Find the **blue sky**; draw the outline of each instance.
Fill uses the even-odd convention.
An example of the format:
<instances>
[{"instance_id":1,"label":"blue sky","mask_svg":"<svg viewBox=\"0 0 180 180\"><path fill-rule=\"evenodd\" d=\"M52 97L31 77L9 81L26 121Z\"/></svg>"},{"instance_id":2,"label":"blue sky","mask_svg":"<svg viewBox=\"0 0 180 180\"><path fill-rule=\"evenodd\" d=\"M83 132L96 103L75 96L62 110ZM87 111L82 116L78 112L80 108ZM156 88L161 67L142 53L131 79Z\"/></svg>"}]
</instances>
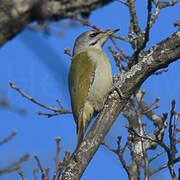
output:
<instances>
[{"instance_id":1,"label":"blue sky","mask_svg":"<svg viewBox=\"0 0 180 180\"><path fill-rule=\"evenodd\" d=\"M37 167L36 162L33 157L34 152L38 155L44 168L47 167L54 168L53 156L55 155L56 148L55 137L60 136L62 140L61 143L61 158L63 158L65 150L73 151L76 144L76 127L72 115L65 115L49 118L36 115L36 109L46 113L47 111L25 99L9 87L8 82L10 80L14 82L16 86L21 88L25 92L39 101L47 105L58 107L56 103L56 98L59 98L66 109L71 109L68 88L67 78L70 65L70 61L68 56L64 54L64 48L69 48L72 50L74 41L77 35L91 28L81 26L70 28L58 28L58 23L53 29L53 35L49 36L40 33L36 33L25 30L2 47L0 53L1 58L0 75L0 92L5 92L6 96L13 106L27 109L27 115L23 116L6 109L0 109L1 120L0 133L0 139L2 139L16 129L18 133L14 139L0 147L0 169L9 165L28 151L31 155L29 161L24 163L22 169L27 179L32 179L33 169ZM179 74L180 62L176 62L169 66L168 72L158 76L152 76L143 84L142 88L146 90L146 102L150 104L158 95L161 98L160 103L160 107L156 112L160 114L170 109L171 100L176 98L176 111L180 113L180 78ZM116 156L103 147L100 147L98 151L82 176L82 180L99 179L105 180L116 179L127 179L126 174ZM109 28L113 29L120 28L120 32L116 34L127 36L129 21L128 8L118 2L114 2L106 6L93 12L90 17L89 21L97 26L105 29ZM173 25L174 20L180 19L179 8L180 10L180 2L176 6L163 9L156 23L153 27L150 34L150 40L148 47L164 39L177 30ZM115 148L116 142L116 137L120 135L123 136L123 142L125 142L127 133L125 126L127 122L121 115L111 129L106 138L106 142ZM140 0L136 2L140 25L144 28L146 20L146 5ZM109 41L105 44L104 49L111 61L113 73L119 72L111 55L108 51L107 46L112 43ZM124 50L127 55L131 55L132 51L131 47L125 42L118 40L118 44ZM12 180L20 179L17 172L1 176L0 179L7 180ZM168 171L167 168L152 178L157 179L161 178L170 179ZM159 163L164 161L165 156L152 163L152 167L158 167ZM54 35L57 30L65 31L65 35L61 37ZM126 153L126 159L128 159L128 153ZM67 22L66 20L60 23ZM1 98L3 93L0 93Z\"/></svg>"}]
</instances>

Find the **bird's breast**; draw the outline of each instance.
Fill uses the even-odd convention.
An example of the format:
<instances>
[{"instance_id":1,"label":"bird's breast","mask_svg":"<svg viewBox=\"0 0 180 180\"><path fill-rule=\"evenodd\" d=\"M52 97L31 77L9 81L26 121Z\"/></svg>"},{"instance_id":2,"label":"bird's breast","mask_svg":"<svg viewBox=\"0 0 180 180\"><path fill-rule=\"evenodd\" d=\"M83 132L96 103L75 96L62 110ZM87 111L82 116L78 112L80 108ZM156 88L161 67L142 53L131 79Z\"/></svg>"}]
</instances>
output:
<instances>
[{"instance_id":1,"label":"bird's breast","mask_svg":"<svg viewBox=\"0 0 180 180\"><path fill-rule=\"evenodd\" d=\"M90 100L94 105L95 110L97 111L101 110L103 106L109 92L112 86L112 71L109 59L108 58L104 52L98 49L92 49L88 51L88 55L90 59L94 62L95 66L94 79L89 91L88 95Z\"/></svg>"}]
</instances>

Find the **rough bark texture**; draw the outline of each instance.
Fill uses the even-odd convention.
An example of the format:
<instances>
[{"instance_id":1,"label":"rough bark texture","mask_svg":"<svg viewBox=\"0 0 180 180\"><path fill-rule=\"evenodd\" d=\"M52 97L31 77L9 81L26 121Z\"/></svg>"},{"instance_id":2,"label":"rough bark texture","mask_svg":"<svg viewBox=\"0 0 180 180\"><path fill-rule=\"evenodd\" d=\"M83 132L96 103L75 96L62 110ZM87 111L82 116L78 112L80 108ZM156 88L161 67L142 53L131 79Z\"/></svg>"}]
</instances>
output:
<instances>
[{"instance_id":1,"label":"rough bark texture","mask_svg":"<svg viewBox=\"0 0 180 180\"><path fill-rule=\"evenodd\" d=\"M101 7L112 1L113 0L75 0L77 1L71 0L50 0L52 1L46 0L1 0L0 7L0 45L1 47L4 43L12 38L25 28L27 25L33 21L37 20L38 21L42 21L46 19L53 20L59 20L65 18L72 17L80 13L84 15L84 16L90 14L93 10Z\"/></svg>"},{"instance_id":2,"label":"rough bark texture","mask_svg":"<svg viewBox=\"0 0 180 180\"><path fill-rule=\"evenodd\" d=\"M118 116L122 111L124 107L127 103L130 96L137 91L143 82L154 72L159 69L166 67L171 63L177 60L180 56L180 28L170 37L156 45L152 47L146 52L144 56L140 57L137 64L131 67L131 69L127 72L122 73L119 81L118 88L121 95L120 99L115 92L111 94L103 110L92 126L87 135L84 139L82 143L75 151L71 157L67 165L63 170L61 176L60 174L59 180L76 180L80 179L80 178L91 159L104 139L105 136Z\"/></svg>"}]
</instances>

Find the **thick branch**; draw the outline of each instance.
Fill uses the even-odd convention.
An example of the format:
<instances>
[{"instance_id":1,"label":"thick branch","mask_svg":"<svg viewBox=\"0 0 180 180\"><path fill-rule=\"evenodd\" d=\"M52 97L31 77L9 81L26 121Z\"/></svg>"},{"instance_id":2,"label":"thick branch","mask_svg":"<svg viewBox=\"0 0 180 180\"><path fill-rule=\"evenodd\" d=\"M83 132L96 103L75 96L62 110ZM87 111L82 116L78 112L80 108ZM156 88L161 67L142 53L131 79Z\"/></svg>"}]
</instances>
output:
<instances>
[{"instance_id":1,"label":"thick branch","mask_svg":"<svg viewBox=\"0 0 180 180\"><path fill-rule=\"evenodd\" d=\"M122 111L124 107L127 103L130 96L136 92L144 81L158 69L166 67L171 63L177 60L180 56L180 29L170 37L149 49L141 59L139 59L137 64L131 67L131 69L127 72L123 72L120 77L118 85L119 92L123 95L119 98L114 93L110 95L104 108L92 126L87 135L84 139L82 143L75 151L71 157L69 162L63 170L61 176L60 174L59 180L76 180L80 179L80 178L87 166L90 161L100 145L103 141L105 136L118 116Z\"/></svg>"},{"instance_id":2,"label":"thick branch","mask_svg":"<svg viewBox=\"0 0 180 180\"><path fill-rule=\"evenodd\" d=\"M52 20L57 20L55 21L65 18L73 17L76 15L80 14L80 13L88 16L91 12L92 11L105 5L112 1L113 0L88 0L64 1L50 0L52 1L46 0L1 0L0 9L0 45L1 47L4 43L12 38L20 32L30 23L35 20L39 21L43 21L47 19Z\"/></svg>"}]
</instances>

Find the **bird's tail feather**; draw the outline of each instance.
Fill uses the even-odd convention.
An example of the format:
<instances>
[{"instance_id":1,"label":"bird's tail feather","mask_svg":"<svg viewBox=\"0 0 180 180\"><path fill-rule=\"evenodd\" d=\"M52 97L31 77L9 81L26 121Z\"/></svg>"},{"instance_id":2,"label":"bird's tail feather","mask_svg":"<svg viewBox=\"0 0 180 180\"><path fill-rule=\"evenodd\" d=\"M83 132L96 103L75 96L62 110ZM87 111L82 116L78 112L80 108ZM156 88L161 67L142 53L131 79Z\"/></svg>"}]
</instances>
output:
<instances>
[{"instance_id":1,"label":"bird's tail feather","mask_svg":"<svg viewBox=\"0 0 180 180\"><path fill-rule=\"evenodd\" d=\"M78 126L77 130L78 140L77 146L79 146L81 143L83 139L84 135L85 132L92 118L94 111L93 106L87 101L84 105L84 106L81 111L78 118L78 122L77 126Z\"/></svg>"}]
</instances>

